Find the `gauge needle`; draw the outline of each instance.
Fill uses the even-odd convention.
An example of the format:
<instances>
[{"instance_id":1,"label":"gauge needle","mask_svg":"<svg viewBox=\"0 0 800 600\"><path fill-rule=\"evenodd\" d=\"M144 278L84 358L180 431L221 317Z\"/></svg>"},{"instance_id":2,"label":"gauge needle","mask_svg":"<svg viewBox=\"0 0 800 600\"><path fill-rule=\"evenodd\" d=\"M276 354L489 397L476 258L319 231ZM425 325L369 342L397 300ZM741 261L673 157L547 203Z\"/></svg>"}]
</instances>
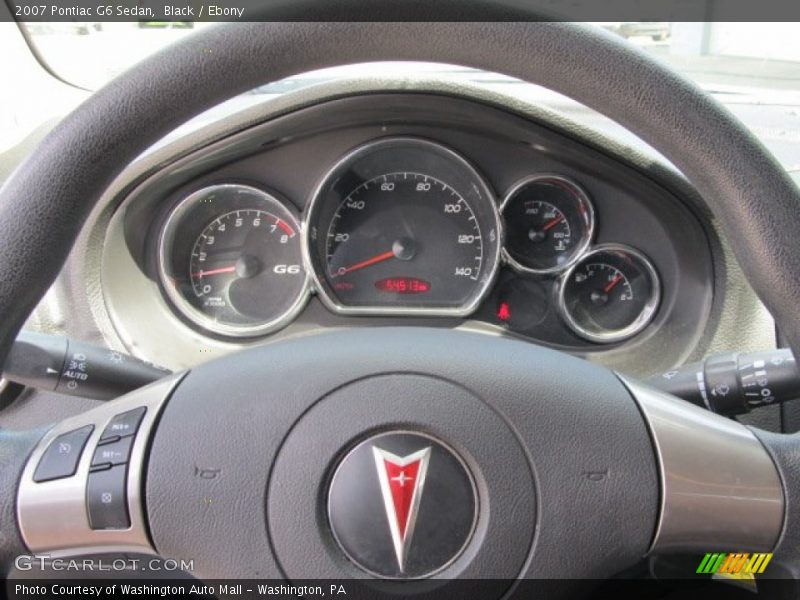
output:
<instances>
[{"instance_id":1,"label":"gauge needle","mask_svg":"<svg viewBox=\"0 0 800 600\"><path fill-rule=\"evenodd\" d=\"M395 258L395 253L392 251L388 251L345 268L338 269L335 276L339 276L344 275L350 272L364 268L380 262Z\"/></svg>"},{"instance_id":2,"label":"gauge needle","mask_svg":"<svg viewBox=\"0 0 800 600\"><path fill-rule=\"evenodd\" d=\"M617 274L605 287L603 292L607 294L610 293L617 284L622 280L622 276L621 274Z\"/></svg>"},{"instance_id":3,"label":"gauge needle","mask_svg":"<svg viewBox=\"0 0 800 600\"><path fill-rule=\"evenodd\" d=\"M563 214L554 218L548 222L542 227L542 231L545 232L556 226L558 224L565 218Z\"/></svg>"},{"instance_id":4,"label":"gauge needle","mask_svg":"<svg viewBox=\"0 0 800 600\"><path fill-rule=\"evenodd\" d=\"M212 275L235 272L236 268L235 266L230 266L211 270L207 271L201 271L191 274L192 277L201 277L205 276Z\"/></svg>"}]
</instances>

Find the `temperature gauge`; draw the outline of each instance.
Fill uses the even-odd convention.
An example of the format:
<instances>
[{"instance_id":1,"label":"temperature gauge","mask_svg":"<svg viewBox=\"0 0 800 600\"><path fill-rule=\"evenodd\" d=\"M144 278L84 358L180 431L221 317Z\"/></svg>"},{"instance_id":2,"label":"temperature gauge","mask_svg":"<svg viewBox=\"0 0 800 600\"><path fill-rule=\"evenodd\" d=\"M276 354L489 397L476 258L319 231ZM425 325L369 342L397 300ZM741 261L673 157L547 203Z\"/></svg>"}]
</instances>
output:
<instances>
[{"instance_id":1,"label":"temperature gauge","mask_svg":"<svg viewBox=\"0 0 800 600\"><path fill-rule=\"evenodd\" d=\"M594 229L594 213L592 205L583 189L574 182L561 176L545 174L526 178L514 185L506 196L501 208L506 224L506 237L504 251L505 260L517 271L538 274L552 273L562 271L577 261L590 244Z\"/></svg>"},{"instance_id":2,"label":"temperature gauge","mask_svg":"<svg viewBox=\"0 0 800 600\"><path fill-rule=\"evenodd\" d=\"M660 285L657 273L648 259L641 253L629 247L615 244L606 244L593 249L563 275L559 287L559 308L565 321L576 334L590 341L605 343L620 341L639 333L652 319L658 306L660 295Z\"/></svg>"}]
</instances>

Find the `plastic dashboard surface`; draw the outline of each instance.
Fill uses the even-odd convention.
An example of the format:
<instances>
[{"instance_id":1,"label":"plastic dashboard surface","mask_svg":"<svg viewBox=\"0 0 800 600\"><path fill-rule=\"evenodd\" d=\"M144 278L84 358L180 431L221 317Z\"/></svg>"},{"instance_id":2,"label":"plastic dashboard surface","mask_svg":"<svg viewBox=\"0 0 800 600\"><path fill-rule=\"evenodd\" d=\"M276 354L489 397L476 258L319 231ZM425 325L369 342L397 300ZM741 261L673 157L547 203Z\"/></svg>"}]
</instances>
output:
<instances>
[{"instance_id":1,"label":"plastic dashboard surface","mask_svg":"<svg viewBox=\"0 0 800 600\"><path fill-rule=\"evenodd\" d=\"M647 361L653 370L681 362L703 337L712 309L714 278L711 231L696 208L655 179L602 148L574 138L551 123L538 122L496 106L448 95L390 92L331 99L294 110L204 146L163 166L128 193L110 223L103 253L103 289L114 326L125 339L145 350L170 339L178 347L203 346L227 349L323 328L407 324L441 327L470 327L511 335L596 358L623 370ZM240 194L227 197L220 191L227 185ZM191 218L180 212L188 203L193 205ZM146 280L146 293L133 288ZM373 156L376 144L384 155Z\"/></svg>"}]
</instances>

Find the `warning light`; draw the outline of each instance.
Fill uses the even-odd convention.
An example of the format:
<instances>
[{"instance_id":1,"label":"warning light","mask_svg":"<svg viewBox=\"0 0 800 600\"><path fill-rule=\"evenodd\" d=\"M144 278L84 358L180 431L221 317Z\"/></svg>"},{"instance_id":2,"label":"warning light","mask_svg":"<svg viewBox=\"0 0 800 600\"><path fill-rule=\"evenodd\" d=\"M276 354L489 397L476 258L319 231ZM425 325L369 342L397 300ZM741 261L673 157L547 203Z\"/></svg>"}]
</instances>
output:
<instances>
[{"instance_id":1,"label":"warning light","mask_svg":"<svg viewBox=\"0 0 800 600\"><path fill-rule=\"evenodd\" d=\"M497 312L497 316L500 321L508 321L511 317L511 311L509 306L507 302L502 302L499 306Z\"/></svg>"},{"instance_id":2,"label":"warning light","mask_svg":"<svg viewBox=\"0 0 800 600\"><path fill-rule=\"evenodd\" d=\"M424 280L411 277L392 277L377 281L374 286L382 292L386 292L402 294L412 294L429 292L431 288L431 284Z\"/></svg>"}]
</instances>

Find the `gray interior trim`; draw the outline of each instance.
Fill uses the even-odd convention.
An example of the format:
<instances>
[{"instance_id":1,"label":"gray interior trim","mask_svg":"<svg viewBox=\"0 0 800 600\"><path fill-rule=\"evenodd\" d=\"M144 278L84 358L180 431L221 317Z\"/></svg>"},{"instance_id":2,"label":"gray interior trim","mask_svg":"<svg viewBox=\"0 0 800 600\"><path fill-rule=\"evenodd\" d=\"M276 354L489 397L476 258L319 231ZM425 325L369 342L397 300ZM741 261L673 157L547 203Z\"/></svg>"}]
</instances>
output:
<instances>
[{"instance_id":1,"label":"gray interior trim","mask_svg":"<svg viewBox=\"0 0 800 600\"><path fill-rule=\"evenodd\" d=\"M17 496L17 519L25 544L31 552L56 557L104 552L127 552L149 554L156 553L149 540L143 497L145 457L150 440L150 433L166 400L186 373L181 373L161 380L80 415L63 420L43 437L33 452L23 472ZM128 529L92 530L89 525L86 500L87 481L94 450L106 426L114 416L141 406L147 407L134 441L128 466L127 485L127 500L131 525ZM90 424L95 427L84 449L74 476L38 483L33 481L34 473L45 450L56 437Z\"/></svg>"},{"instance_id":2,"label":"gray interior trim","mask_svg":"<svg viewBox=\"0 0 800 600\"><path fill-rule=\"evenodd\" d=\"M784 517L784 497L780 478L769 453L749 429L740 424L633 381L623 378L647 421L655 448L660 471L661 505L659 520L650 551L660 553L742 549L750 551L770 551L774 549L780 536Z\"/></svg>"}]
</instances>

